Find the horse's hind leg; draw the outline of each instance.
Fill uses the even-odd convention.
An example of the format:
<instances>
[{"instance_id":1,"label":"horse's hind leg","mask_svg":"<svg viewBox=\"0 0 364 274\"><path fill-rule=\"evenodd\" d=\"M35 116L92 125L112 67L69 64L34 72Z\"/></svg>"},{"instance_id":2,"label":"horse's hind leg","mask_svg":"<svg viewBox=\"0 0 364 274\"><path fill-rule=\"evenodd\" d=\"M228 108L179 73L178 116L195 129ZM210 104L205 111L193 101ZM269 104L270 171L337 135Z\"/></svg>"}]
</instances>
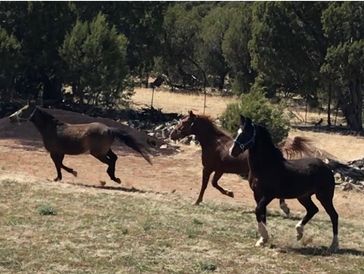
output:
<instances>
[{"instance_id":1,"label":"horse's hind leg","mask_svg":"<svg viewBox=\"0 0 364 274\"><path fill-rule=\"evenodd\" d=\"M334 189L330 190L330 193L317 193L316 196L317 198L321 203L330 217L332 223L333 233L333 239L331 245L329 249L330 252L334 252L339 248L338 229L338 215L333 205L332 201L333 197Z\"/></svg>"},{"instance_id":2,"label":"horse's hind leg","mask_svg":"<svg viewBox=\"0 0 364 274\"><path fill-rule=\"evenodd\" d=\"M212 185L217 189L223 194L233 198L234 197L234 193L232 191L228 190L227 190L223 188L219 185L218 186L218 181L224 173L217 171L215 171L212 181Z\"/></svg>"},{"instance_id":3,"label":"horse's hind leg","mask_svg":"<svg viewBox=\"0 0 364 274\"><path fill-rule=\"evenodd\" d=\"M297 236L297 240L299 240L303 237L304 227L309 221L319 210L315 204L313 202L311 198L311 196L306 196L308 197L300 198L298 200L305 208L307 212L306 213L306 214L301 221L298 222L296 226Z\"/></svg>"},{"instance_id":4,"label":"horse's hind leg","mask_svg":"<svg viewBox=\"0 0 364 274\"><path fill-rule=\"evenodd\" d=\"M290 210L284 199L279 199L279 202L281 210L285 213L288 218L290 215Z\"/></svg>"},{"instance_id":5,"label":"horse's hind leg","mask_svg":"<svg viewBox=\"0 0 364 274\"><path fill-rule=\"evenodd\" d=\"M91 156L92 155L99 160L104 163L108 165L108 167L107 172L111 180L112 180L118 183L121 183L120 179L115 177L115 173L114 175L115 169L115 161L117 160L112 160L111 158L104 154L101 155L97 153L93 152L91 152Z\"/></svg>"},{"instance_id":6,"label":"horse's hind leg","mask_svg":"<svg viewBox=\"0 0 364 274\"><path fill-rule=\"evenodd\" d=\"M55 153L53 153L51 151L50 155L55 165L57 173L57 177L53 180L55 181L59 181L62 180L62 174L61 172L62 162L64 155Z\"/></svg>"},{"instance_id":7,"label":"horse's hind leg","mask_svg":"<svg viewBox=\"0 0 364 274\"><path fill-rule=\"evenodd\" d=\"M115 168L116 162L118 158L116 154L110 149L109 150L107 154L108 158L110 159L110 163L108 168L107 171L108 175L109 173L110 178L114 178L113 180L118 183L119 183L120 185L121 181L120 179L115 177Z\"/></svg>"}]
</instances>

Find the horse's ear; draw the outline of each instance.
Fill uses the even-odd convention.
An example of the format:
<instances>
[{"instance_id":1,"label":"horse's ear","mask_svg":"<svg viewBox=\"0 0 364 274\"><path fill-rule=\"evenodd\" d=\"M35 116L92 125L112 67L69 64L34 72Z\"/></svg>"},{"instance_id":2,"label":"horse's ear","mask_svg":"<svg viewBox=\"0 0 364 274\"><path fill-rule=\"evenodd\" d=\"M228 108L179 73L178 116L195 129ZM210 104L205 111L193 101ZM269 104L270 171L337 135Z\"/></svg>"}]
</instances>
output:
<instances>
[{"instance_id":1,"label":"horse's ear","mask_svg":"<svg viewBox=\"0 0 364 274\"><path fill-rule=\"evenodd\" d=\"M43 90L41 89L38 94L37 103L36 101L37 105L42 106L43 106Z\"/></svg>"},{"instance_id":2,"label":"horse's ear","mask_svg":"<svg viewBox=\"0 0 364 274\"><path fill-rule=\"evenodd\" d=\"M31 107L35 107L37 104L38 103L34 100L29 100L28 102L28 106Z\"/></svg>"},{"instance_id":3,"label":"horse's ear","mask_svg":"<svg viewBox=\"0 0 364 274\"><path fill-rule=\"evenodd\" d=\"M250 118L246 117L245 120L245 124L251 125L252 124L252 120Z\"/></svg>"},{"instance_id":4,"label":"horse's ear","mask_svg":"<svg viewBox=\"0 0 364 274\"><path fill-rule=\"evenodd\" d=\"M189 116L192 118L196 117L196 116L191 109L190 111L188 111Z\"/></svg>"},{"instance_id":5,"label":"horse's ear","mask_svg":"<svg viewBox=\"0 0 364 274\"><path fill-rule=\"evenodd\" d=\"M246 119L243 115L240 115L240 125L243 125L241 126L245 125Z\"/></svg>"}]
</instances>

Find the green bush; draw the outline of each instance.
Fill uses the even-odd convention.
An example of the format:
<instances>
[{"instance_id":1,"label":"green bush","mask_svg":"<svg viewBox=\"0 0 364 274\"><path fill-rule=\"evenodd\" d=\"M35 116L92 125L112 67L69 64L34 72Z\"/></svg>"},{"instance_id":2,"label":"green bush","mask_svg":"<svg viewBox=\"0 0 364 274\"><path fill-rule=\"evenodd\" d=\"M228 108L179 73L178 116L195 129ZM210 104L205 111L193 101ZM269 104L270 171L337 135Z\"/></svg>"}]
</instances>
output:
<instances>
[{"instance_id":1,"label":"green bush","mask_svg":"<svg viewBox=\"0 0 364 274\"><path fill-rule=\"evenodd\" d=\"M55 208L48 204L41 204L37 209L37 210L40 215L45 215L43 216L50 215L57 215L57 210Z\"/></svg>"},{"instance_id":2,"label":"green bush","mask_svg":"<svg viewBox=\"0 0 364 274\"><path fill-rule=\"evenodd\" d=\"M284 114L282 105L276 104L274 105L265 97L263 92L259 91L253 91L248 94L241 95L239 102L235 103L229 104L220 118L223 127L234 135L237 132L240 121L239 116L241 114L252 119L257 124L267 127L272 136L273 142L278 143L288 136L289 129L290 127L288 118Z\"/></svg>"}]
</instances>

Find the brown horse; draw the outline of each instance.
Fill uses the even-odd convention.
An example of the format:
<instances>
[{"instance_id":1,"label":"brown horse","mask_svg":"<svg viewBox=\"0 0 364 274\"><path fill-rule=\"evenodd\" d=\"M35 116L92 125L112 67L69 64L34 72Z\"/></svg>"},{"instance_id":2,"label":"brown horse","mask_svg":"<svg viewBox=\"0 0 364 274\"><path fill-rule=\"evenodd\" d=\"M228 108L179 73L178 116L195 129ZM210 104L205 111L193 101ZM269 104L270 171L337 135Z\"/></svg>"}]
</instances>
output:
<instances>
[{"instance_id":1,"label":"brown horse","mask_svg":"<svg viewBox=\"0 0 364 274\"><path fill-rule=\"evenodd\" d=\"M203 169L201 190L197 200L195 203L197 205L202 202L205 191L211 174L214 173L212 180L212 185L220 191L221 193L230 197L235 197L232 191L222 188L218 183L218 181L224 173L228 173L237 174L244 178L247 178L249 171L247 152L240 155L236 158L229 156L229 148L234 142L233 138L227 133L217 127L209 117L202 115L195 115L191 110L188 115L184 117L171 133L170 138L173 140L177 140L189 135L195 135L202 148L202 161ZM305 145L299 145L298 143L308 142L308 140L303 138L299 138L287 146L282 145L285 151L299 151L304 149ZM288 215L289 213L289 209L283 199L280 199L280 208Z\"/></svg>"},{"instance_id":2,"label":"brown horse","mask_svg":"<svg viewBox=\"0 0 364 274\"><path fill-rule=\"evenodd\" d=\"M102 162L108 165L107 172L111 179L117 183L121 183L120 179L115 176L115 165L118 157L110 148L116 138L139 153L150 163L147 146L132 135L124 130L117 128L109 127L101 123L96 122L85 124L70 124L59 121L49 113L33 104L29 104L24 107L13 114L9 117L12 122L31 121L41 134L45 148L48 150L57 170L57 176L53 181L58 181L62 179L61 168L77 177L77 172L63 164L64 154L76 155L88 152L93 156Z\"/></svg>"},{"instance_id":3,"label":"brown horse","mask_svg":"<svg viewBox=\"0 0 364 274\"><path fill-rule=\"evenodd\" d=\"M268 240L268 233L266 229L266 207L274 198L285 199L291 199L296 198L305 208L307 212L303 218L296 226L297 236L297 240L301 239L303 235L304 227L309 221L319 210L312 200L311 197L314 193L332 220L333 238L329 251L333 251L337 250L339 246L338 233L338 215L333 205L333 199L335 187L335 182L334 177L329 165L317 158L306 158L295 160L288 160L284 158L281 150L274 146L271 136L267 129L262 126L253 124L249 118L241 117L241 124L236 138L230 149L230 154L234 157L238 157L248 151L248 161L250 169L249 176L249 182L254 194L257 205L255 213L258 224L258 230L261 236L256 245L259 246L264 245Z\"/></svg>"}]
</instances>

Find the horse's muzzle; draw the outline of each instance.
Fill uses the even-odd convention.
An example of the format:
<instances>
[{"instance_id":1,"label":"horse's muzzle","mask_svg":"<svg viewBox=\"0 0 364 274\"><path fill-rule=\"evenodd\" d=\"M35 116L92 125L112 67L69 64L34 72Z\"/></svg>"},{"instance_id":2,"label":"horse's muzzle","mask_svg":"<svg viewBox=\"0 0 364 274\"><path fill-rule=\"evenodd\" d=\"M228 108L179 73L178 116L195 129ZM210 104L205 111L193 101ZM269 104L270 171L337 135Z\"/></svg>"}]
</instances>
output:
<instances>
[{"instance_id":1,"label":"horse's muzzle","mask_svg":"<svg viewBox=\"0 0 364 274\"><path fill-rule=\"evenodd\" d=\"M234 158L238 157L240 153L244 152L243 151L243 150L240 146L235 143L230 147L229 151L229 155Z\"/></svg>"}]
</instances>

